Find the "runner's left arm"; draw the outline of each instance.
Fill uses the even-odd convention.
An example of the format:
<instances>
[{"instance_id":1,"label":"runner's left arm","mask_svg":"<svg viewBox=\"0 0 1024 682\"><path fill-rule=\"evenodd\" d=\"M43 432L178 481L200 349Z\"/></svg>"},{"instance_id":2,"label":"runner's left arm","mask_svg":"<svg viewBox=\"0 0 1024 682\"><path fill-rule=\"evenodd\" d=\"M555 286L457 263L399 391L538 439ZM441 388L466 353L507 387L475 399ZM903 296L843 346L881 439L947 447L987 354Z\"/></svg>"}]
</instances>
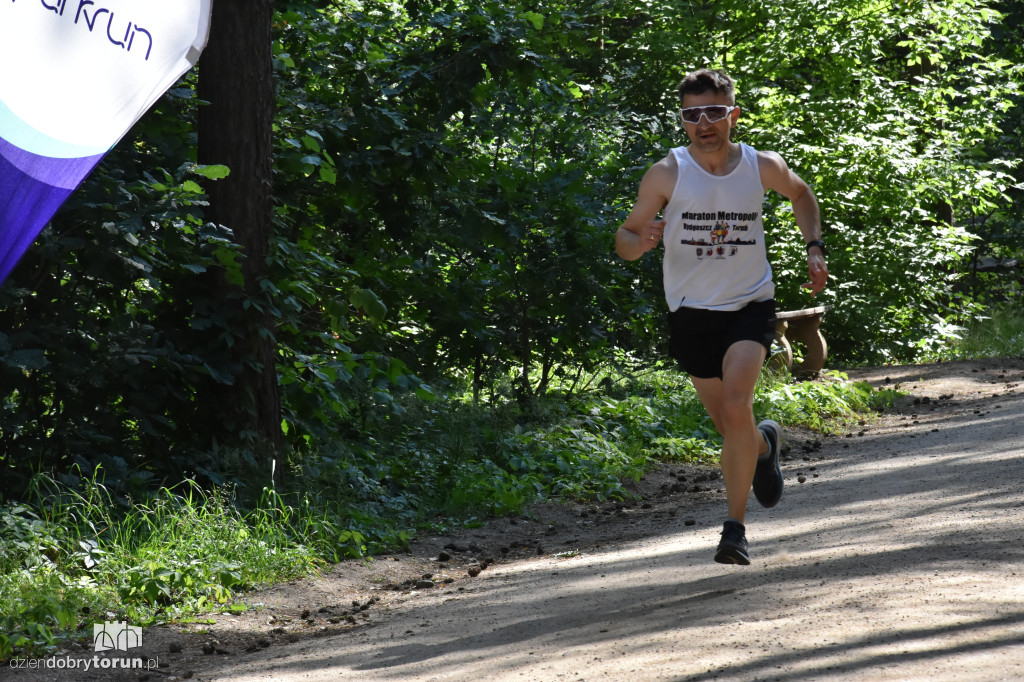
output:
<instances>
[{"instance_id":1,"label":"runner's left arm","mask_svg":"<svg viewBox=\"0 0 1024 682\"><path fill-rule=\"evenodd\" d=\"M773 152L759 152L759 169L764 186L777 192L788 199L792 204L797 225L806 243L821 239L820 209L816 198L811 187L791 170L781 156ZM829 273L822 248L814 246L809 248L807 253L809 281L801 286L816 294L826 286Z\"/></svg>"}]
</instances>

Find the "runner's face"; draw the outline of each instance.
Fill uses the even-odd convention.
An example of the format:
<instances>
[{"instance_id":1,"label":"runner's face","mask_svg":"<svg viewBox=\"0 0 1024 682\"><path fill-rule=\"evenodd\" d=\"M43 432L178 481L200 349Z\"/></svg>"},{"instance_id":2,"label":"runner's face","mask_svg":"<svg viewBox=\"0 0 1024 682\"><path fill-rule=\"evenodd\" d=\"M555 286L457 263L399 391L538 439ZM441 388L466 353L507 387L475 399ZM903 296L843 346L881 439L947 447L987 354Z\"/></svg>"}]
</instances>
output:
<instances>
[{"instance_id":1,"label":"runner's face","mask_svg":"<svg viewBox=\"0 0 1024 682\"><path fill-rule=\"evenodd\" d=\"M715 122L709 122L705 116L701 117L698 123L682 122L692 145L698 150L704 153L712 153L728 145L731 130L739 113L739 109L734 109L725 118ZM697 95L686 94L682 101L682 108L706 106L712 105L733 106L728 97L719 93L707 92Z\"/></svg>"}]
</instances>

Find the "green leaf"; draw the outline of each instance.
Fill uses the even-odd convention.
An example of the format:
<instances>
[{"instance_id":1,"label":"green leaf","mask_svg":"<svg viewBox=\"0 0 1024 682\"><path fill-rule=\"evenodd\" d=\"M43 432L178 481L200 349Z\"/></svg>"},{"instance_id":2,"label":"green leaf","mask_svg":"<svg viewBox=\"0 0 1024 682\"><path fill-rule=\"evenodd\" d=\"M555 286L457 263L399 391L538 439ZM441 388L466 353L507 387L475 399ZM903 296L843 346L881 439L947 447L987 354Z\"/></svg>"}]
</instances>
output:
<instances>
[{"instance_id":1,"label":"green leaf","mask_svg":"<svg viewBox=\"0 0 1024 682\"><path fill-rule=\"evenodd\" d=\"M231 283L240 286L244 286L244 275L242 271L241 265L238 261L238 252L229 249L221 248L214 253L216 257L225 270L225 277Z\"/></svg>"},{"instance_id":2,"label":"green leaf","mask_svg":"<svg viewBox=\"0 0 1024 682\"><path fill-rule=\"evenodd\" d=\"M319 168L319 176L322 181L334 186L337 181L337 174L334 168L330 166L324 165Z\"/></svg>"},{"instance_id":3,"label":"green leaf","mask_svg":"<svg viewBox=\"0 0 1024 682\"><path fill-rule=\"evenodd\" d=\"M364 288L353 291L349 299L351 304L367 313L371 319L378 323L382 322L387 313L387 307L373 291Z\"/></svg>"},{"instance_id":4,"label":"green leaf","mask_svg":"<svg viewBox=\"0 0 1024 682\"><path fill-rule=\"evenodd\" d=\"M321 146L320 141L309 134L302 137L303 146L310 151L319 152L321 151Z\"/></svg>"},{"instance_id":5,"label":"green leaf","mask_svg":"<svg viewBox=\"0 0 1024 682\"><path fill-rule=\"evenodd\" d=\"M522 18L531 22L536 30L540 31L543 27L545 18L544 15L534 12L526 12L519 15Z\"/></svg>"},{"instance_id":6,"label":"green leaf","mask_svg":"<svg viewBox=\"0 0 1024 682\"><path fill-rule=\"evenodd\" d=\"M228 166L224 165L199 165L194 169L197 174L212 180L216 180L225 178L230 174L230 170Z\"/></svg>"}]
</instances>

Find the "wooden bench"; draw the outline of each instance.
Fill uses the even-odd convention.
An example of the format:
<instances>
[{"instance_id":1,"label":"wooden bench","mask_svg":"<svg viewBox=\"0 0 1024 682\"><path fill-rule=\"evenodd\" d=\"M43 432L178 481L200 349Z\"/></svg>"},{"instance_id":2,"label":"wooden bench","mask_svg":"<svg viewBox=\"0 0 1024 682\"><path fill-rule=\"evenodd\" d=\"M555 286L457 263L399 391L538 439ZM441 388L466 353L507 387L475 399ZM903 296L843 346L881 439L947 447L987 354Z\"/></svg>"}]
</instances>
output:
<instances>
[{"instance_id":1,"label":"wooden bench","mask_svg":"<svg viewBox=\"0 0 1024 682\"><path fill-rule=\"evenodd\" d=\"M820 330L820 324L827 309L826 305L794 311L777 312L775 340L783 350L772 357L772 361L776 366L783 365L796 376L816 375L823 368L827 355L827 344ZM794 368L793 361L792 341L802 343L805 349L803 361Z\"/></svg>"}]
</instances>

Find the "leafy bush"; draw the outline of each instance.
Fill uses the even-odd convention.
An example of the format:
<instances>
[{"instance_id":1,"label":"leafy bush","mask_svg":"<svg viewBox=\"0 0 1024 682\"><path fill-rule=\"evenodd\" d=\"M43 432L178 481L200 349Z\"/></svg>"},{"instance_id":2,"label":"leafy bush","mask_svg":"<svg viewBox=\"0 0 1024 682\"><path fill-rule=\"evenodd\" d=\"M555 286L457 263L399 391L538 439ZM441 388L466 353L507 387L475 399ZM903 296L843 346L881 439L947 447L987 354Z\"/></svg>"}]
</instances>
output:
<instances>
[{"instance_id":1,"label":"leafy bush","mask_svg":"<svg viewBox=\"0 0 1024 682\"><path fill-rule=\"evenodd\" d=\"M1019 308L1006 305L994 308L988 316L974 322L962 331L962 335L952 347L938 355L938 359L957 359L955 360L1007 357L1024 357L1024 312Z\"/></svg>"},{"instance_id":2,"label":"leafy bush","mask_svg":"<svg viewBox=\"0 0 1024 682\"><path fill-rule=\"evenodd\" d=\"M1014 255L1020 235L1019 207L1005 201L1016 163L1010 104L1019 97L1015 47L993 47L991 30L1014 33L1016 24L975 0L897 4L800 0L782 6L723 0L706 3L548 3L543 7L475 0L402 6L372 0L337 4L284 3L275 19L276 119L274 233L269 245L269 276L240 307L268 311L275 348L290 471L331 452L340 438L359 450L369 437L365 425L403 408L406 390L429 398L430 385L469 381L475 400L515 399L524 410L570 376L593 375L624 356L651 360L664 343L657 258L626 264L612 254L612 233L627 211L644 168L683 140L671 85L687 70L705 65L726 67L737 79L743 114L737 140L781 151L820 196L834 282L818 301L832 306L825 323L833 357L844 363L905 361L941 352L957 329L985 311L989 281L962 282L980 235L997 255ZM225 428L218 410L202 409L245 369L229 351L254 333L236 315L239 302L210 291L210 272L238 282L244 257L231 230L205 221L207 191L231 169L195 165L195 83L191 76L170 92L79 189L0 290L0 488L3 495L21 494L34 471L63 476L104 466L107 485L134 496L192 477L211 485L246 481L258 494L268 474L257 465L260 443L251 430ZM782 306L805 307L803 252L786 203L771 195L765 205ZM657 447L676 453L696 452L694 444L670 434ZM992 294L1017 301L1019 289Z\"/></svg>"},{"instance_id":3,"label":"leafy bush","mask_svg":"<svg viewBox=\"0 0 1024 682\"><path fill-rule=\"evenodd\" d=\"M358 508L392 524L392 532L404 526L409 531L432 520L437 511L454 516L515 513L534 501L553 499L624 499L628 494L621 482L641 476L657 460L716 464L721 441L688 379L676 370L653 370L631 378L605 374L597 390L573 393L557 393L536 401L526 413L509 404L481 405L454 395L428 406L410 407L409 412L367 427L381 429L379 436L363 447L321 461L315 472L319 478L306 487L332 492L339 507ZM851 384L842 373L831 373L816 382L791 383L790 377L777 377L766 372L758 386L755 405L759 415L817 430L835 430L845 418L884 406L893 396L864 384ZM566 387L580 382L566 379Z\"/></svg>"},{"instance_id":4,"label":"leafy bush","mask_svg":"<svg viewBox=\"0 0 1024 682\"><path fill-rule=\"evenodd\" d=\"M811 382L791 382L787 376L779 377L767 372L763 374L760 388L755 395L754 413L768 417L787 425L797 425L823 432L832 432L849 420L869 410L880 410L890 405L898 393L887 389L875 389L865 382L850 382L846 374L836 371L826 371L819 380Z\"/></svg>"},{"instance_id":5,"label":"leafy bush","mask_svg":"<svg viewBox=\"0 0 1024 682\"><path fill-rule=\"evenodd\" d=\"M308 574L349 547L350 556L364 553L359 533L340 531L306 509L289 507L274 491L267 491L257 508L244 514L221 492L206 493L190 482L175 491L164 489L148 503L139 502L124 510L96 477L79 491L40 477L35 482L37 504L0 507L0 644L0 658L10 657L14 651L41 653L54 650L61 638L90 634L91 621L118 618L142 625L185 617L198 612L245 608L236 602L240 593L253 587Z\"/></svg>"}]
</instances>

